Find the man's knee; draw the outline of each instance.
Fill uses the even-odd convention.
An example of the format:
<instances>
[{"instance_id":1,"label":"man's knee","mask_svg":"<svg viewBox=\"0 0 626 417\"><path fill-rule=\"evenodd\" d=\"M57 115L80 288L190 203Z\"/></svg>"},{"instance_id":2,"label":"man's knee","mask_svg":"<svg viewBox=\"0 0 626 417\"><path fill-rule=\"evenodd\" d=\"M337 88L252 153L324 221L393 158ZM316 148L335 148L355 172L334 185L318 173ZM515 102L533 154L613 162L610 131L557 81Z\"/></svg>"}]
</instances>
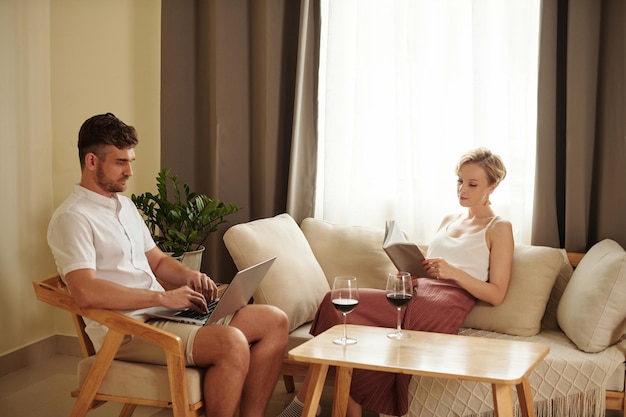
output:
<instances>
[{"instance_id":1,"label":"man's knee","mask_svg":"<svg viewBox=\"0 0 626 417\"><path fill-rule=\"evenodd\" d=\"M272 310L272 313L275 317L275 319L278 325L282 327L288 328L288 317L286 313L282 310L277 307L271 306L270 306Z\"/></svg>"},{"instance_id":2,"label":"man's knee","mask_svg":"<svg viewBox=\"0 0 626 417\"><path fill-rule=\"evenodd\" d=\"M268 308L267 314L268 320L268 331L267 335L270 340L272 340L276 350L280 352L283 352L288 343L289 325L289 320L287 315L279 308L272 306L267 306Z\"/></svg>"},{"instance_id":3,"label":"man's knee","mask_svg":"<svg viewBox=\"0 0 626 417\"><path fill-rule=\"evenodd\" d=\"M277 307L269 305L263 305L265 311L261 313L266 320L267 327L272 331L279 334L284 334L285 338L286 338L288 334L289 322L288 317L285 312Z\"/></svg>"},{"instance_id":4,"label":"man's knee","mask_svg":"<svg viewBox=\"0 0 626 417\"><path fill-rule=\"evenodd\" d=\"M241 368L243 371L248 369L250 357L249 346L246 336L238 329L233 327L217 325L218 326L208 326L200 330L197 335L194 344L194 360L199 366L215 364L227 364L232 367Z\"/></svg>"}]
</instances>

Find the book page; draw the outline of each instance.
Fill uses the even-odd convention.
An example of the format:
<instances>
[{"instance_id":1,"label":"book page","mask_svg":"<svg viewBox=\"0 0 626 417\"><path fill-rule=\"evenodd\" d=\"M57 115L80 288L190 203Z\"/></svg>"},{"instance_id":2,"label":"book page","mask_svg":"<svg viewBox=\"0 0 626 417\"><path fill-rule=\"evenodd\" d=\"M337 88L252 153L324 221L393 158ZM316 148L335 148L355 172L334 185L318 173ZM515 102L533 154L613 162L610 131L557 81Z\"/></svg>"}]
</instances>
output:
<instances>
[{"instance_id":1,"label":"book page","mask_svg":"<svg viewBox=\"0 0 626 417\"><path fill-rule=\"evenodd\" d=\"M423 268L422 262L424 259L424 255L416 244L408 241L403 233L399 228L394 220L387 221L385 237L383 243L383 248L393 263L399 271L409 272L412 276L423 277L430 277Z\"/></svg>"}]
</instances>

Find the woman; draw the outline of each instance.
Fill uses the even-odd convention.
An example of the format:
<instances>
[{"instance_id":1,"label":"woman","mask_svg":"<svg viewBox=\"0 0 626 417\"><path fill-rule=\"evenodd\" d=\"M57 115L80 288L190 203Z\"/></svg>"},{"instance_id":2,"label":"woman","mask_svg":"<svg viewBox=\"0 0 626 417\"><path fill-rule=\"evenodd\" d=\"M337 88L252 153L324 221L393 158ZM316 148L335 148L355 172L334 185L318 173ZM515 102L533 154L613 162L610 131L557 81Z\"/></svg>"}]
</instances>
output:
<instances>
[{"instance_id":1,"label":"woman","mask_svg":"<svg viewBox=\"0 0 626 417\"><path fill-rule=\"evenodd\" d=\"M464 213L445 216L422 264L430 277L414 279L414 294L404 313L403 328L417 330L456 334L475 303L477 299L496 306L503 301L509 285L514 244L511 223L497 216L491 207L489 197L506 175L506 170L501 158L482 147L463 155L457 164L456 173L458 177L457 192L460 205L466 209ZM354 369L347 413L348 417L360 417L362 407L384 414L400 416L408 412L408 386L411 376ZM360 306L351 313L350 323L394 328L396 319L396 310L389 309L384 290L362 289L360 293ZM316 335L341 322L340 318L327 295L320 305L310 333ZM282 412L281 417L291 417L300 416L308 382L307 377L293 402Z\"/></svg>"}]
</instances>

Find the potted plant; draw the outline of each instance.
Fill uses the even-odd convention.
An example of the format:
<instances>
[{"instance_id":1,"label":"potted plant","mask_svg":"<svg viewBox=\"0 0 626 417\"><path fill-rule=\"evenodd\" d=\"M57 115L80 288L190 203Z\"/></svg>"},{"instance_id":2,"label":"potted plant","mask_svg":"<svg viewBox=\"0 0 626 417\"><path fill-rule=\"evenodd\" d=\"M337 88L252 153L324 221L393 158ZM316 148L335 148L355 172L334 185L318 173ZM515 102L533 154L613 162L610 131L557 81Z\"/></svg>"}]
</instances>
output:
<instances>
[{"instance_id":1,"label":"potted plant","mask_svg":"<svg viewBox=\"0 0 626 417\"><path fill-rule=\"evenodd\" d=\"M180 184L177 175L171 175L170 170L164 168L157 174L157 195L149 192L138 195L132 194L131 198L135 205L142 212L149 230L159 248L163 251L181 259L189 252L199 250L201 254L204 249L203 245L210 234L218 229L219 225L225 222L224 217L239 210L238 206L234 204L226 204L218 200L212 199L205 195L192 192L186 183Z\"/></svg>"}]
</instances>

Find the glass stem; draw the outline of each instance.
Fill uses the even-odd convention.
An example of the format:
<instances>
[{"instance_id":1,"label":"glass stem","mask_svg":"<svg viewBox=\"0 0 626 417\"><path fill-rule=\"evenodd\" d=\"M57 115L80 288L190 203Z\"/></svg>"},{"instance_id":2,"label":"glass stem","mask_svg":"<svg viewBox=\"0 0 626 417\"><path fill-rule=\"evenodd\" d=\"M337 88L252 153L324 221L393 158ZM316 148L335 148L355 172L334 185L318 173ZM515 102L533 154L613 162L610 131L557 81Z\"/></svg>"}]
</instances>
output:
<instances>
[{"instance_id":1,"label":"glass stem","mask_svg":"<svg viewBox=\"0 0 626 417\"><path fill-rule=\"evenodd\" d=\"M401 308L397 308L397 333L400 334L401 332Z\"/></svg>"},{"instance_id":2,"label":"glass stem","mask_svg":"<svg viewBox=\"0 0 626 417\"><path fill-rule=\"evenodd\" d=\"M347 314L345 313L343 313L344 323L344 330L343 339L346 340L347 340Z\"/></svg>"}]
</instances>

